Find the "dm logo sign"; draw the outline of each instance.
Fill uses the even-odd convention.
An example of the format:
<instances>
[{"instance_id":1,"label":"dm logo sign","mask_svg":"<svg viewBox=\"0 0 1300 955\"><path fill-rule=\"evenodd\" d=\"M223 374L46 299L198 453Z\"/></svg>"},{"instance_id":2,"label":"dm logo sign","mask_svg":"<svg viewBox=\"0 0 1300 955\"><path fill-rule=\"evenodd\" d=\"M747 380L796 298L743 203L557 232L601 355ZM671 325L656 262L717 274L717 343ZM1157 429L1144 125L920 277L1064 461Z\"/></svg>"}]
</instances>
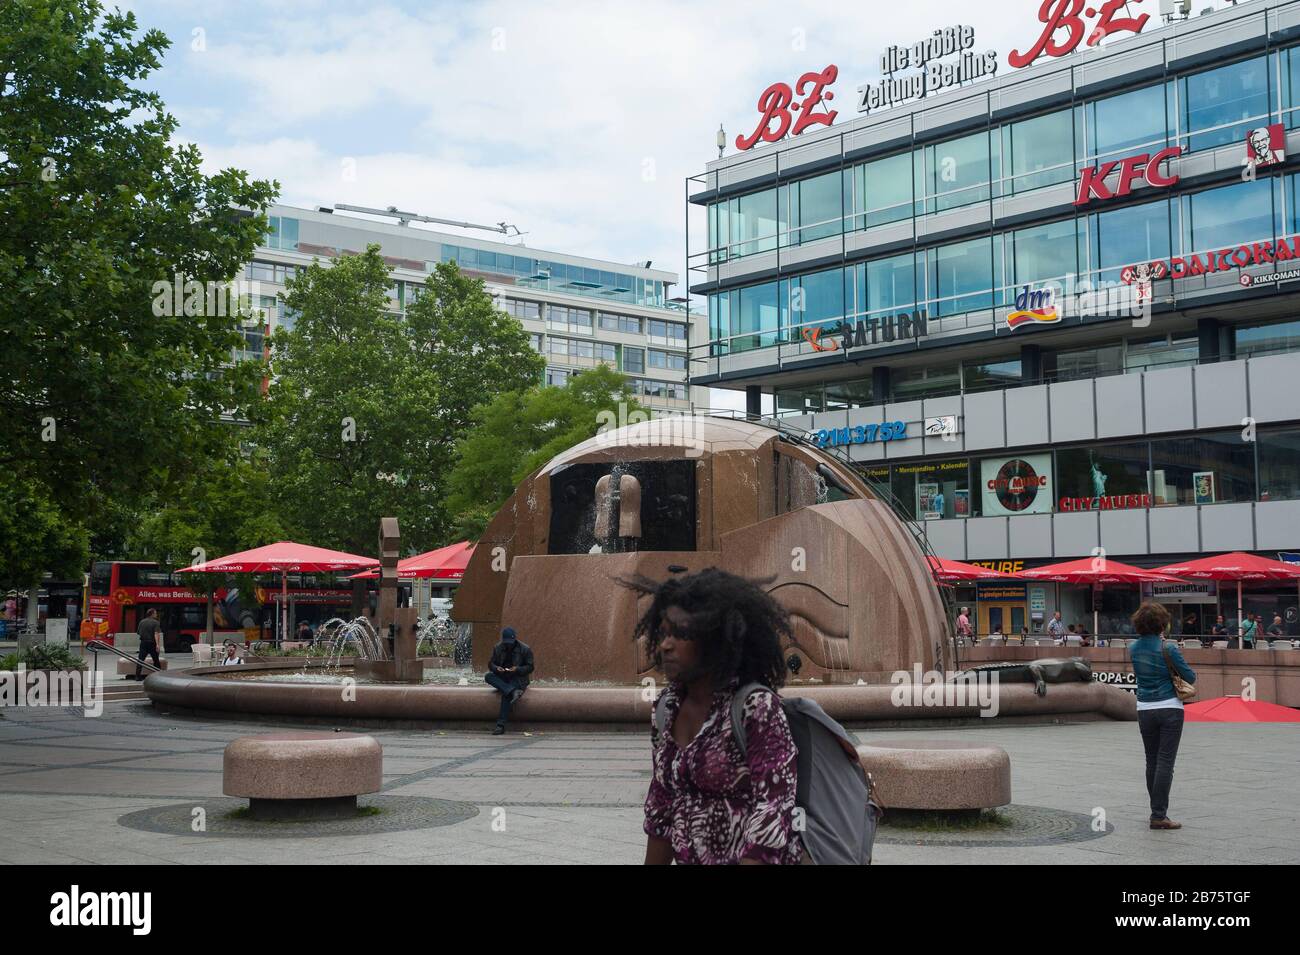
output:
<instances>
[{"instance_id":1,"label":"dm logo sign","mask_svg":"<svg viewBox=\"0 0 1300 955\"><path fill-rule=\"evenodd\" d=\"M1056 304L1056 293L1052 287L1034 288L1026 285L1016 294L1015 307L1006 317L1006 325L1011 331L1025 324L1037 324L1056 323L1062 319Z\"/></svg>"}]
</instances>

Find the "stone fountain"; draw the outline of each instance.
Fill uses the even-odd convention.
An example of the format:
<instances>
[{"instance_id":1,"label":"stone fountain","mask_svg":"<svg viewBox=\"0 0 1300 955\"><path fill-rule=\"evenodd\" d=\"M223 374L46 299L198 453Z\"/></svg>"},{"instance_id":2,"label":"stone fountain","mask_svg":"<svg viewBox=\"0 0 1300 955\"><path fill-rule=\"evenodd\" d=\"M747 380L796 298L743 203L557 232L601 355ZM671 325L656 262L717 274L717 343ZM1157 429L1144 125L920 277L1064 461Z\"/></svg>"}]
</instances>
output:
<instances>
[{"instance_id":1,"label":"stone fountain","mask_svg":"<svg viewBox=\"0 0 1300 955\"><path fill-rule=\"evenodd\" d=\"M400 557L400 532L396 517L383 517L381 521L379 542L380 560L378 597L371 625L379 636L380 654L385 658L373 659L358 659L355 664L355 676L385 683L421 683L425 664L418 656L418 609L414 607L398 607L398 587L397 568Z\"/></svg>"}]
</instances>

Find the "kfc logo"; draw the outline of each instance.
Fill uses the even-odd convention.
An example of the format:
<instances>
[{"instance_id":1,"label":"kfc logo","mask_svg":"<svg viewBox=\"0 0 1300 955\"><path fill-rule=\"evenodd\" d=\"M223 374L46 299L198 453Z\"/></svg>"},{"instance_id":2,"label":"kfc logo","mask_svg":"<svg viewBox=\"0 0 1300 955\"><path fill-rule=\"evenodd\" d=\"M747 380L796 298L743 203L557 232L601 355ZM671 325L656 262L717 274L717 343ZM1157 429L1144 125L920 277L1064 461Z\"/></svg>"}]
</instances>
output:
<instances>
[{"instance_id":1,"label":"kfc logo","mask_svg":"<svg viewBox=\"0 0 1300 955\"><path fill-rule=\"evenodd\" d=\"M1151 299L1153 281L1165 278L1168 274L1168 267L1164 261L1146 262L1124 268L1121 273L1121 280L1128 285L1134 285L1136 289L1136 299L1139 304Z\"/></svg>"},{"instance_id":2,"label":"kfc logo","mask_svg":"<svg viewBox=\"0 0 1300 955\"><path fill-rule=\"evenodd\" d=\"M1246 137L1246 165L1258 167L1274 165L1283 162L1286 157L1285 153L1286 137L1284 124L1279 123L1251 130Z\"/></svg>"},{"instance_id":3,"label":"kfc logo","mask_svg":"<svg viewBox=\"0 0 1300 955\"><path fill-rule=\"evenodd\" d=\"M1178 183L1179 177L1175 174L1161 173L1161 164L1182 154L1182 146L1174 146L1161 150L1152 156L1144 153L1118 160L1113 160L1082 170L1075 205L1085 205L1093 199L1105 200L1129 195L1135 180L1144 179L1151 187L1168 187ZM1119 173L1116 187L1112 190L1105 181L1118 167Z\"/></svg>"}]
</instances>

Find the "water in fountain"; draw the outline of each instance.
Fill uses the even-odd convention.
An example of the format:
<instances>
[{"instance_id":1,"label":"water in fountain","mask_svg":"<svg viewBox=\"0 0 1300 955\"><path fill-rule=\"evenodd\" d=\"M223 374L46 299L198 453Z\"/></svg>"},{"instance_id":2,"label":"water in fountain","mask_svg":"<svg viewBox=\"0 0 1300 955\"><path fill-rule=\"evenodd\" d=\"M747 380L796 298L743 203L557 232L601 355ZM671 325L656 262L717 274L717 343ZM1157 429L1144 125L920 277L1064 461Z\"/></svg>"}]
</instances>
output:
<instances>
[{"instance_id":1,"label":"water in fountain","mask_svg":"<svg viewBox=\"0 0 1300 955\"><path fill-rule=\"evenodd\" d=\"M416 624L417 634L417 655L422 657L429 656L452 657L457 664L468 664L470 655L471 624L465 623L457 623L447 618L433 616Z\"/></svg>"},{"instance_id":2,"label":"water in fountain","mask_svg":"<svg viewBox=\"0 0 1300 955\"><path fill-rule=\"evenodd\" d=\"M320 626L317 639L326 648L326 668L336 668L349 644L356 646L354 656L367 660L388 660L385 642L379 637L368 617L359 617L351 621L346 621L340 618L332 618Z\"/></svg>"}]
</instances>

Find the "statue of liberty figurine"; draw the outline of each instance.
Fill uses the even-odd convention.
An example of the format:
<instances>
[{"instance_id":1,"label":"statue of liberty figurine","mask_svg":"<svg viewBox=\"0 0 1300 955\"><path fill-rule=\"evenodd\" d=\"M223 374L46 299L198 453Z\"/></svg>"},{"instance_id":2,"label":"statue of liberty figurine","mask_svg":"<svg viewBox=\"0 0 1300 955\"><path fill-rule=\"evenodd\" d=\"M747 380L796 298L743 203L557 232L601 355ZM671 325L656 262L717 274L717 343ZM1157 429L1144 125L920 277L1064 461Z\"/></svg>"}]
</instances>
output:
<instances>
[{"instance_id":1,"label":"statue of liberty figurine","mask_svg":"<svg viewBox=\"0 0 1300 955\"><path fill-rule=\"evenodd\" d=\"M1107 479L1107 475L1101 471L1095 456L1090 455L1091 460L1090 475L1093 491L1093 498L1100 498L1105 496L1105 490Z\"/></svg>"}]
</instances>

